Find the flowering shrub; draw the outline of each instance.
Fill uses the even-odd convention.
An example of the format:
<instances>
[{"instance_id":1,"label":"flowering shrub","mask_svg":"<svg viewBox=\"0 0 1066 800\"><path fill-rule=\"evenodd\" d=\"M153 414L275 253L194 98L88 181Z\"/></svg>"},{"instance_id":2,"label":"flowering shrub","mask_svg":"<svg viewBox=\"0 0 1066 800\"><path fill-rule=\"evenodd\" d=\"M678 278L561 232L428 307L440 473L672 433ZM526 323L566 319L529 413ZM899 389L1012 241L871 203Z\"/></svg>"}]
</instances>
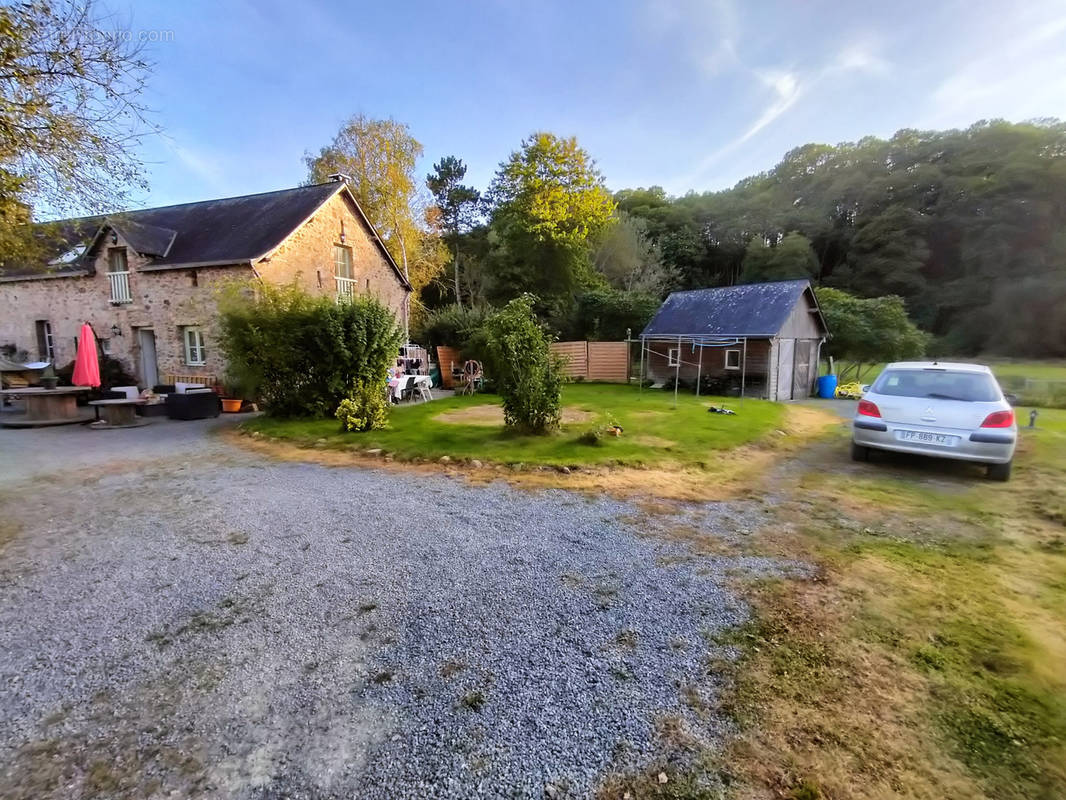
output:
<instances>
[{"instance_id":1,"label":"flowering shrub","mask_svg":"<svg viewBox=\"0 0 1066 800\"><path fill-rule=\"evenodd\" d=\"M389 408L383 385L379 382L362 382L352 389L348 397L341 401L334 414L342 425L343 430L350 432L355 431L367 431L387 427Z\"/></svg>"}]
</instances>

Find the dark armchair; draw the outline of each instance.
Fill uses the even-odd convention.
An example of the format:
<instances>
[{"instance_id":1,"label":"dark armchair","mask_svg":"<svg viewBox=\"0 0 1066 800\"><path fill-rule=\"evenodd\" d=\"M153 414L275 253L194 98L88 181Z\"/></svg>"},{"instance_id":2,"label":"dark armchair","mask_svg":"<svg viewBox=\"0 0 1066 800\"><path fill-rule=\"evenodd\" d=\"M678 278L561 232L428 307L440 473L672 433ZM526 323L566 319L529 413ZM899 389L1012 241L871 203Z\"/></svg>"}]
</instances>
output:
<instances>
[{"instance_id":1,"label":"dark armchair","mask_svg":"<svg viewBox=\"0 0 1066 800\"><path fill-rule=\"evenodd\" d=\"M168 394L166 400L166 409L168 418L179 420L193 420L219 416L221 412L221 402L219 396L212 391L196 391L181 394L175 393Z\"/></svg>"}]
</instances>

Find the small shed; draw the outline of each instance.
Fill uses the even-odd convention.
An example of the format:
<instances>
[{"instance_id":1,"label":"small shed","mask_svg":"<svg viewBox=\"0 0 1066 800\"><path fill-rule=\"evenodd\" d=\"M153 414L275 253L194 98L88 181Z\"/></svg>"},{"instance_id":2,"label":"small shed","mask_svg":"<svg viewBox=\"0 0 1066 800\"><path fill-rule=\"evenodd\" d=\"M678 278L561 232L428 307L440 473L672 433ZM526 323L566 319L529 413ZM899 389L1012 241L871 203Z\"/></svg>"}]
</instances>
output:
<instances>
[{"instance_id":1,"label":"small shed","mask_svg":"<svg viewBox=\"0 0 1066 800\"><path fill-rule=\"evenodd\" d=\"M694 386L698 392L720 394L732 392L779 401L809 397L814 386L821 348L829 333L809 280L790 280L694 290L671 293L641 334L641 380L650 379L654 385Z\"/></svg>"}]
</instances>

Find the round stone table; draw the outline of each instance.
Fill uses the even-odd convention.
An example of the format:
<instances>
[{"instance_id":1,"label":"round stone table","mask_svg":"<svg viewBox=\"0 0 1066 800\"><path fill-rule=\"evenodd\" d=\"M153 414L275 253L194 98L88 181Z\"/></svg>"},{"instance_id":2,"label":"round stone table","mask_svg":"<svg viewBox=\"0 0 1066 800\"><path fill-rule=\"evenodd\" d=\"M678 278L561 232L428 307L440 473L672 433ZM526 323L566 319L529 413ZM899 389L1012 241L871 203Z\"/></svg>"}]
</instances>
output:
<instances>
[{"instance_id":1,"label":"round stone table","mask_svg":"<svg viewBox=\"0 0 1066 800\"><path fill-rule=\"evenodd\" d=\"M72 424L89 421L86 417L79 413L76 401L76 395L90 391L90 387L72 386L59 386L54 389L46 389L38 387L0 390L0 395L21 398L25 404L26 411L25 415L0 416L0 424L4 427L27 427Z\"/></svg>"}]
</instances>

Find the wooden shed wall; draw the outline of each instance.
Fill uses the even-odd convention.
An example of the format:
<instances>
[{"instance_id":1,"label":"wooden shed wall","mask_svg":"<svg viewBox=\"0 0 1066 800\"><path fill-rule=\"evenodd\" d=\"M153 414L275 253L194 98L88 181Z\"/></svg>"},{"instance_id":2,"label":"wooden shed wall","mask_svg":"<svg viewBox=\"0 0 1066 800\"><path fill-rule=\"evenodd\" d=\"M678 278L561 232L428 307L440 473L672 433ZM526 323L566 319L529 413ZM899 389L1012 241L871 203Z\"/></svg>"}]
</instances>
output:
<instances>
[{"instance_id":1,"label":"wooden shed wall","mask_svg":"<svg viewBox=\"0 0 1066 800\"><path fill-rule=\"evenodd\" d=\"M680 378L694 382L698 375L720 376L728 374L739 375L742 370L725 368L725 351L729 349L741 350L743 360L744 344L726 347L693 347L692 343L681 342ZM668 353L671 348L678 348L677 339L653 339L646 342L650 352L645 352L645 371L648 378L657 381L666 381L678 373L678 369L668 365ZM765 376L769 370L770 339L752 339L747 342L746 366L743 372L749 376ZM702 363L700 352L702 348Z\"/></svg>"},{"instance_id":2,"label":"wooden shed wall","mask_svg":"<svg viewBox=\"0 0 1066 800\"><path fill-rule=\"evenodd\" d=\"M804 292L800 299L793 308L778 334L778 338L809 339L821 339L824 334L819 323L817 310L808 293Z\"/></svg>"}]
</instances>

